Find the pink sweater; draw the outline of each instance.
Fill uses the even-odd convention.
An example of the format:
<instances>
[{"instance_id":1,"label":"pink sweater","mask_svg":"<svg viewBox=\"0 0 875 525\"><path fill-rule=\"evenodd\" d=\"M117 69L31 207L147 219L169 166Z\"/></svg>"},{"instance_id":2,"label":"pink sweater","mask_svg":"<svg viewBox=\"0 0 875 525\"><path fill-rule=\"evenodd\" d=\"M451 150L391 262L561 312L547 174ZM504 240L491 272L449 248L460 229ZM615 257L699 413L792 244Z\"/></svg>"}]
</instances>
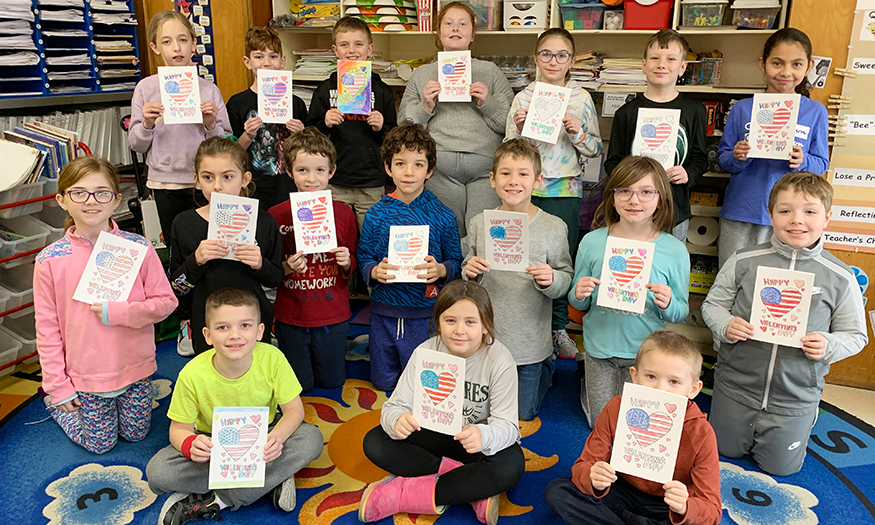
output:
<instances>
[{"instance_id":1,"label":"pink sweater","mask_svg":"<svg viewBox=\"0 0 875 525\"><path fill-rule=\"evenodd\" d=\"M157 371L153 324L166 318L178 305L158 256L147 239L122 230L113 222L112 234L145 245L145 258L127 302L108 302L108 325L103 324L100 313L91 312L90 305L72 299L93 248L89 239L75 235L75 226L70 228L64 237L43 249L37 257L34 274L34 300L38 349L43 378L43 389L55 400L65 400L80 392L114 392Z\"/></svg>"}]
</instances>

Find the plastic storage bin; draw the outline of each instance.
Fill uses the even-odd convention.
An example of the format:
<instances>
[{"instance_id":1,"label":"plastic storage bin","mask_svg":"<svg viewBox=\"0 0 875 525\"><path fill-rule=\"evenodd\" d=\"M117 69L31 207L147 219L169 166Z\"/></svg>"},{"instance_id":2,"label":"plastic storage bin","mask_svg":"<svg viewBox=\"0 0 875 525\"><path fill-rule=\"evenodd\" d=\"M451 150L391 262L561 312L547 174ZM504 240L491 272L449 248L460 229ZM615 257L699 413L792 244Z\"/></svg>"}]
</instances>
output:
<instances>
[{"instance_id":1,"label":"plastic storage bin","mask_svg":"<svg viewBox=\"0 0 875 525\"><path fill-rule=\"evenodd\" d=\"M36 333L34 316L32 312L30 315L21 317L17 319L11 319L0 329L4 329L16 339L21 345L18 351L16 359L22 358L27 355L36 351ZM33 356L22 363L32 363L38 361L38 356Z\"/></svg>"},{"instance_id":2,"label":"plastic storage bin","mask_svg":"<svg viewBox=\"0 0 875 525\"><path fill-rule=\"evenodd\" d=\"M475 23L477 30L501 30L503 0L466 0L461 1L475 12ZM449 0L441 0L439 7L451 2Z\"/></svg>"},{"instance_id":3,"label":"plastic storage bin","mask_svg":"<svg viewBox=\"0 0 875 525\"><path fill-rule=\"evenodd\" d=\"M17 359L21 348L21 343L9 332L0 327L0 367ZM0 370L0 377L10 374L15 371L16 366L13 366Z\"/></svg>"},{"instance_id":4,"label":"plastic storage bin","mask_svg":"<svg viewBox=\"0 0 875 525\"><path fill-rule=\"evenodd\" d=\"M774 27L775 21L780 10L780 6L777 1L763 0L735 0L732 6L733 12L732 24L741 27L760 29L770 29Z\"/></svg>"},{"instance_id":5,"label":"plastic storage bin","mask_svg":"<svg viewBox=\"0 0 875 525\"><path fill-rule=\"evenodd\" d=\"M549 23L548 16L548 4L547 0L538 0L531 2L518 2L510 0L505 0L503 9L504 11L504 28L506 31L521 30L539 30L546 29Z\"/></svg>"},{"instance_id":6,"label":"plastic storage bin","mask_svg":"<svg viewBox=\"0 0 875 525\"><path fill-rule=\"evenodd\" d=\"M569 4L560 6L563 22L563 27L567 30L602 29L603 25L603 15L606 6L603 4Z\"/></svg>"},{"instance_id":7,"label":"plastic storage bin","mask_svg":"<svg viewBox=\"0 0 875 525\"><path fill-rule=\"evenodd\" d=\"M45 184L45 180L41 180L34 183L18 186L2 192L0 192L0 205L4 205L31 199L39 197L43 195L43 188ZM44 200L29 204L0 210L0 218L6 219L34 213L42 209Z\"/></svg>"},{"instance_id":8,"label":"plastic storage bin","mask_svg":"<svg viewBox=\"0 0 875 525\"><path fill-rule=\"evenodd\" d=\"M672 9L674 2L673 0L626 0L624 4L625 12L625 30L657 30L669 28L670 24Z\"/></svg>"},{"instance_id":9,"label":"plastic storage bin","mask_svg":"<svg viewBox=\"0 0 875 525\"><path fill-rule=\"evenodd\" d=\"M45 242L49 232L48 228L40 222L28 216L22 216L9 219L0 219L0 225L20 235L24 235L24 238L11 241L6 241L0 238L0 259L12 256L16 254L36 249L45 246ZM32 254L21 259L18 265L35 260L36 254Z\"/></svg>"},{"instance_id":10,"label":"plastic storage bin","mask_svg":"<svg viewBox=\"0 0 875 525\"><path fill-rule=\"evenodd\" d=\"M8 309L7 307L8 301L10 297L9 293L1 288L0 289L0 312L6 311ZM5 315L4 317L0 317L0 324L2 324L5 319Z\"/></svg>"},{"instance_id":11,"label":"plastic storage bin","mask_svg":"<svg viewBox=\"0 0 875 525\"><path fill-rule=\"evenodd\" d=\"M45 241L47 245L63 237L65 232L64 225L66 220L69 215L63 208L59 207L46 206L39 212L31 216L36 219L49 229L49 233Z\"/></svg>"},{"instance_id":12,"label":"plastic storage bin","mask_svg":"<svg viewBox=\"0 0 875 525\"><path fill-rule=\"evenodd\" d=\"M34 264L24 264L8 269L0 269L0 285L9 295L9 299L6 305L6 310L15 308L33 301L33 282ZM7 315L11 318L16 318L21 317L33 311L32 307Z\"/></svg>"},{"instance_id":13,"label":"plastic storage bin","mask_svg":"<svg viewBox=\"0 0 875 525\"><path fill-rule=\"evenodd\" d=\"M728 4L728 0L683 0L682 5L682 12L681 25L687 27L710 27L722 25L724 17L724 11Z\"/></svg>"},{"instance_id":14,"label":"plastic storage bin","mask_svg":"<svg viewBox=\"0 0 875 525\"><path fill-rule=\"evenodd\" d=\"M56 195L58 188L58 179L49 179L47 178L43 187L43 195ZM45 207L60 207L59 203L54 199L50 199L43 202Z\"/></svg>"}]
</instances>

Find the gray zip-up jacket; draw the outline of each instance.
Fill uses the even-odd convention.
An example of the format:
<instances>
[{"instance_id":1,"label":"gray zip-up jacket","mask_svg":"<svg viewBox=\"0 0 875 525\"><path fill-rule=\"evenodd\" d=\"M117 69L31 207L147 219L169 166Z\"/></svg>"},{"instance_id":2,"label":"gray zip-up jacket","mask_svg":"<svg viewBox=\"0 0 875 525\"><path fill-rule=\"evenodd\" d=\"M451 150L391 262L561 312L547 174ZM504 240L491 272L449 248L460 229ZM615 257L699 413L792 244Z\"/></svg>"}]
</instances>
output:
<instances>
[{"instance_id":1,"label":"gray zip-up jacket","mask_svg":"<svg viewBox=\"0 0 875 525\"><path fill-rule=\"evenodd\" d=\"M715 379L715 389L719 388L726 396L748 407L783 415L795 416L808 414L818 406L830 364L858 353L868 342L861 291L851 268L823 249L821 241L812 249L794 249L780 242L773 234L770 243L740 250L725 263L702 306L703 318L720 344ZM726 327L734 316L750 321L757 269L762 266L808 272L815 274L807 332L821 334L827 342L824 356L818 361L811 360L798 348L751 340L731 343L725 337Z\"/></svg>"}]
</instances>

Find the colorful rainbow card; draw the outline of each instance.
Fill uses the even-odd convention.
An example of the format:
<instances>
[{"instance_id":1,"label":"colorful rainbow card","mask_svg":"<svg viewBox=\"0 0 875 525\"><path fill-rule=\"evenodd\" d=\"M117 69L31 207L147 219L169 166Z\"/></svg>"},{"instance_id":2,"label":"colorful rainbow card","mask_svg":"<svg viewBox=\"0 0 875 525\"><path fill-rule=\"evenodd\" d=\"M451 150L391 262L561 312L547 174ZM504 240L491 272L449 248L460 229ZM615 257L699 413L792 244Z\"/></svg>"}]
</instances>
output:
<instances>
[{"instance_id":1,"label":"colorful rainbow card","mask_svg":"<svg viewBox=\"0 0 875 525\"><path fill-rule=\"evenodd\" d=\"M371 61L338 60L337 69L338 84L337 89L337 109L345 114L357 114L366 115L370 113L372 108L372 84Z\"/></svg>"}]
</instances>

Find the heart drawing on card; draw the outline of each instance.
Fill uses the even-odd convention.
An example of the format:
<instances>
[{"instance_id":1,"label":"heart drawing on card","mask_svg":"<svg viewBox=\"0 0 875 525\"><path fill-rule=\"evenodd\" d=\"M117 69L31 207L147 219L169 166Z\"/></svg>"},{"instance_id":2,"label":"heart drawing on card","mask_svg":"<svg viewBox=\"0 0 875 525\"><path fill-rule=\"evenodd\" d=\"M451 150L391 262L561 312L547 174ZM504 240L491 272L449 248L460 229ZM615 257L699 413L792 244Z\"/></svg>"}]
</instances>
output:
<instances>
[{"instance_id":1,"label":"heart drawing on card","mask_svg":"<svg viewBox=\"0 0 875 525\"><path fill-rule=\"evenodd\" d=\"M505 251L509 249L520 239L522 232L521 228L514 226L505 227L496 225L489 228L489 232L490 236L495 242L499 246Z\"/></svg>"},{"instance_id":2,"label":"heart drawing on card","mask_svg":"<svg viewBox=\"0 0 875 525\"><path fill-rule=\"evenodd\" d=\"M311 207L303 206L297 210L296 214L298 219L301 221L305 228L309 229L311 232L317 230L327 216L327 207L321 204L316 204Z\"/></svg>"},{"instance_id":3,"label":"heart drawing on card","mask_svg":"<svg viewBox=\"0 0 875 525\"><path fill-rule=\"evenodd\" d=\"M217 211L215 217L217 226L220 232L228 238L232 238L236 236L246 228L250 220L250 216L244 212L239 212L231 213L227 211Z\"/></svg>"},{"instance_id":4,"label":"heart drawing on card","mask_svg":"<svg viewBox=\"0 0 875 525\"><path fill-rule=\"evenodd\" d=\"M561 108L562 102L560 99L551 97L537 97L532 103L532 107L538 120L542 121L546 121L555 116Z\"/></svg>"},{"instance_id":5,"label":"heart drawing on card","mask_svg":"<svg viewBox=\"0 0 875 525\"><path fill-rule=\"evenodd\" d=\"M217 436L219 444L226 450L228 454L235 462L240 460L249 450L255 443L258 437L258 429L253 425L246 424L238 429L234 427L226 427L221 429Z\"/></svg>"},{"instance_id":6,"label":"heart drawing on card","mask_svg":"<svg viewBox=\"0 0 875 525\"><path fill-rule=\"evenodd\" d=\"M671 125L666 123L660 123L659 125L647 124L641 127L640 133L645 142L651 150L654 150L660 146L669 136L671 132Z\"/></svg>"},{"instance_id":7,"label":"heart drawing on card","mask_svg":"<svg viewBox=\"0 0 875 525\"><path fill-rule=\"evenodd\" d=\"M762 130L770 137L771 137L785 126L790 119L791 113L787 108L781 108L773 112L770 110L762 110L758 112L756 118Z\"/></svg>"},{"instance_id":8,"label":"heart drawing on card","mask_svg":"<svg viewBox=\"0 0 875 525\"><path fill-rule=\"evenodd\" d=\"M352 72L345 73L341 77L341 83L347 92L352 96L358 95L364 88L367 84L368 78L365 73L366 69L365 67L361 67Z\"/></svg>"},{"instance_id":9,"label":"heart drawing on card","mask_svg":"<svg viewBox=\"0 0 875 525\"><path fill-rule=\"evenodd\" d=\"M467 67L465 62L461 60L456 60L455 62L443 64L441 70L447 79L452 84L457 83L465 74Z\"/></svg>"},{"instance_id":10,"label":"heart drawing on card","mask_svg":"<svg viewBox=\"0 0 875 525\"><path fill-rule=\"evenodd\" d=\"M279 103L287 93L288 87L284 82L277 82L275 83L264 83L262 86L262 92L267 100L272 104L275 105Z\"/></svg>"},{"instance_id":11,"label":"heart drawing on card","mask_svg":"<svg viewBox=\"0 0 875 525\"><path fill-rule=\"evenodd\" d=\"M649 413L640 408L632 408L627 411L625 418L627 425L641 448L647 448L667 434L672 429L673 423L670 416L662 412L657 412Z\"/></svg>"},{"instance_id":12,"label":"heart drawing on card","mask_svg":"<svg viewBox=\"0 0 875 525\"><path fill-rule=\"evenodd\" d=\"M170 80L164 83L164 89L173 101L179 104L181 104L186 101L193 88L193 84L191 80L187 78L184 78L178 81Z\"/></svg>"},{"instance_id":13,"label":"heart drawing on card","mask_svg":"<svg viewBox=\"0 0 875 525\"><path fill-rule=\"evenodd\" d=\"M782 317L794 308L800 303L802 296L800 291L793 289L789 289L779 290L774 287L764 287L760 293L760 297L766 309L774 316L778 318Z\"/></svg>"},{"instance_id":14,"label":"heart drawing on card","mask_svg":"<svg viewBox=\"0 0 875 525\"><path fill-rule=\"evenodd\" d=\"M134 261L130 257L122 255L117 257L106 251L102 251L95 256L95 261L101 280L105 283L115 280L119 278L133 268Z\"/></svg>"},{"instance_id":15,"label":"heart drawing on card","mask_svg":"<svg viewBox=\"0 0 875 525\"><path fill-rule=\"evenodd\" d=\"M446 399L452 392L456 385L456 377L452 374L448 372L443 372L439 375L433 371L429 370L425 370L420 375L420 381L425 391L435 406L436 406Z\"/></svg>"},{"instance_id":16,"label":"heart drawing on card","mask_svg":"<svg viewBox=\"0 0 875 525\"><path fill-rule=\"evenodd\" d=\"M644 261L640 257L636 256L625 258L619 255L614 255L609 260L609 268L611 272L621 286L627 284L639 274L642 270L644 265Z\"/></svg>"},{"instance_id":17,"label":"heart drawing on card","mask_svg":"<svg viewBox=\"0 0 875 525\"><path fill-rule=\"evenodd\" d=\"M422 240L417 237L412 237L408 239L398 239L393 243L393 247L399 256L405 263L409 263L420 250L422 246Z\"/></svg>"}]
</instances>

